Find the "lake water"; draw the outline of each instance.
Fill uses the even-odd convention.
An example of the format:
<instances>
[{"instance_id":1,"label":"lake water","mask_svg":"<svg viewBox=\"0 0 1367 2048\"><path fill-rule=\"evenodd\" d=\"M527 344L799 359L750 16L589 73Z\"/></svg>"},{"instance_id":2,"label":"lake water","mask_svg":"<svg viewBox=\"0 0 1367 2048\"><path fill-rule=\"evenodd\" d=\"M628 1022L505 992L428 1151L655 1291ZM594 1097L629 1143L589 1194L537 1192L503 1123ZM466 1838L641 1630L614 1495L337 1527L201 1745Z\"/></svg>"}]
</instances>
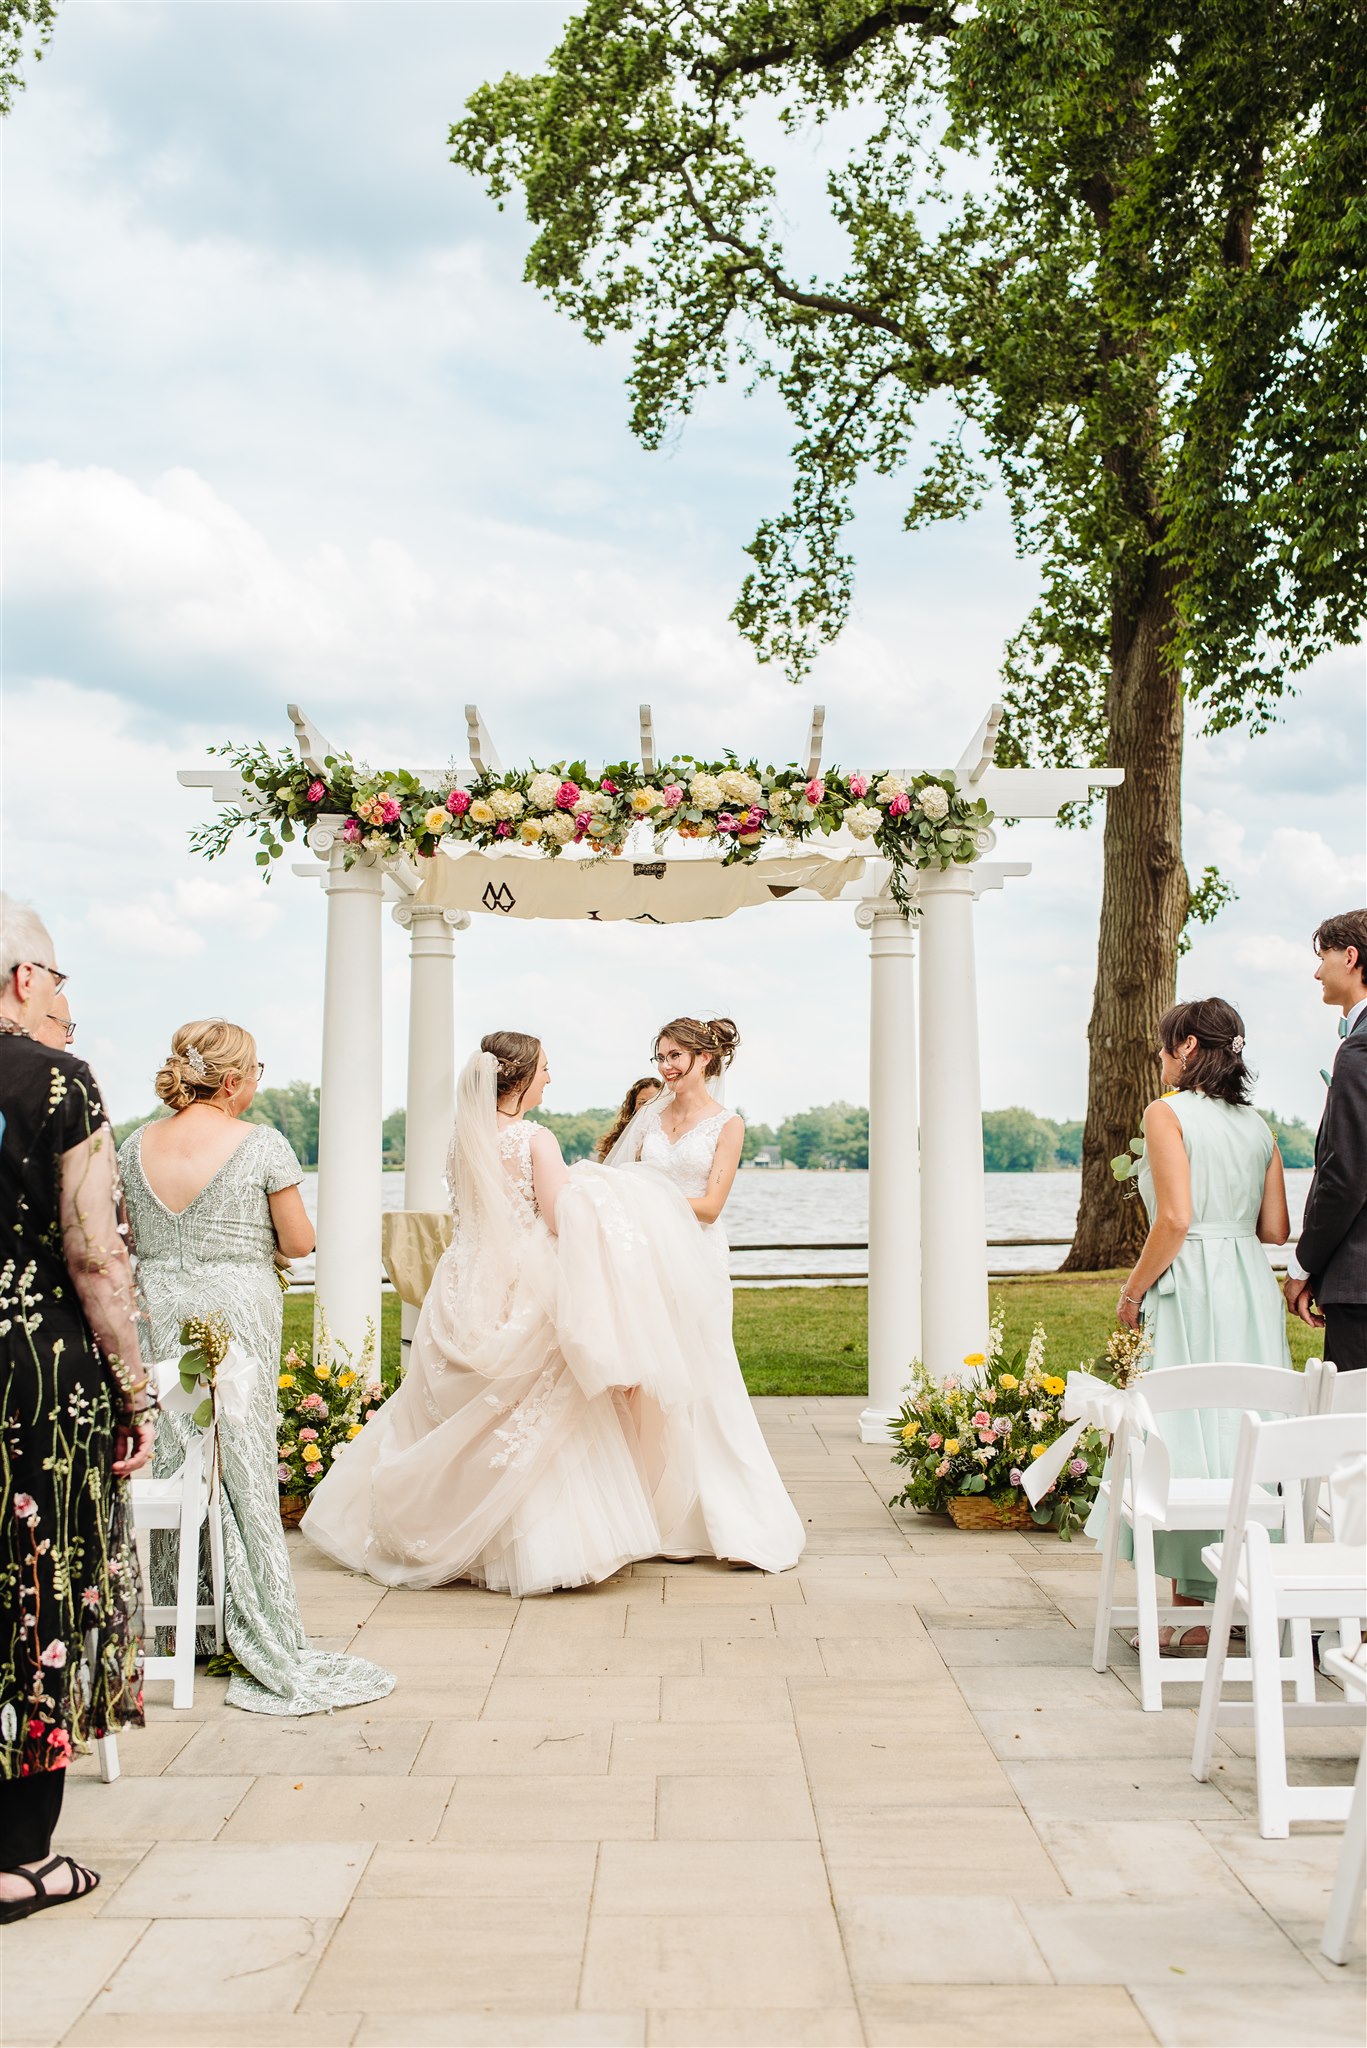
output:
<instances>
[{"instance_id":1,"label":"lake water","mask_svg":"<svg viewBox=\"0 0 1367 2048\"><path fill-rule=\"evenodd\" d=\"M867 1237L868 1174L864 1171L798 1171L743 1169L728 1204L725 1218L732 1243L733 1277L817 1275L862 1279L867 1269L864 1249L845 1252L801 1249L834 1241L863 1245ZM1080 1174L1074 1170L1051 1173L997 1173L985 1175L988 1239L1070 1237L1080 1194ZM992 1248L988 1263L994 1271L1021 1272L1057 1269L1064 1255L1064 1246L1033 1245ZM1286 1175L1294 1238L1300 1222L1311 1179L1310 1169L1289 1170ZM404 1175L398 1172L381 1174L383 1208L400 1210L404 1205ZM311 1217L316 1215L316 1173L305 1175L302 1192ZM778 1243L800 1247L789 1251L747 1252L745 1245ZM312 1260L295 1262L300 1281L312 1278Z\"/></svg>"}]
</instances>

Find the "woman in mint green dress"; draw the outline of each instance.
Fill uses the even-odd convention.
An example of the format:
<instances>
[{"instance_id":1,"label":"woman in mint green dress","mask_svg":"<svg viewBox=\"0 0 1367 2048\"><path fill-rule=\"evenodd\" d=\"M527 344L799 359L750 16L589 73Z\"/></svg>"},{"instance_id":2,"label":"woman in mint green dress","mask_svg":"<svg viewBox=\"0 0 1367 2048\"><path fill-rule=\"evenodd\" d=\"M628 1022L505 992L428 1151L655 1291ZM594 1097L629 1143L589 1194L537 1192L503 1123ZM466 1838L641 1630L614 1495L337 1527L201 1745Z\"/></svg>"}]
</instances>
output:
<instances>
[{"instance_id":1,"label":"woman in mint green dress","mask_svg":"<svg viewBox=\"0 0 1367 2048\"><path fill-rule=\"evenodd\" d=\"M178 1357L182 1321L219 1312L258 1368L247 1415L219 1426L220 1513L225 1565L225 1636L237 1667L227 1688L227 1704L262 1714L305 1715L376 1700L393 1689L394 1677L366 1659L313 1648L304 1630L279 1511L277 1387L283 1310L275 1255L299 1256L312 1248L313 1234L297 1187L303 1173L288 1141L275 1128L241 1120L255 1095L259 1074L255 1042L242 1027L213 1018L181 1026L156 1080L157 1095L175 1114L133 1132L119 1154L143 1300L151 1326L151 1359ZM187 1417L167 1413L158 1431L155 1470L168 1475L179 1467L195 1432ZM174 1551L153 1537L154 1597L174 1605Z\"/></svg>"},{"instance_id":2,"label":"woman in mint green dress","mask_svg":"<svg viewBox=\"0 0 1367 2048\"><path fill-rule=\"evenodd\" d=\"M1287 1242L1289 1219L1281 1156L1267 1124L1248 1101L1251 1077L1243 1059L1245 1029L1237 1010L1217 997L1170 1007L1160 1022L1160 1056L1165 1094L1144 1111L1145 1150L1136 1178L1151 1223L1144 1247L1121 1292L1117 1319L1133 1328L1142 1322L1152 1342L1151 1370L1196 1363L1254 1363L1291 1369L1284 1305L1262 1245ZM1162 1416L1161 1425L1175 1477L1211 1477L1231 1475L1240 1417L1231 1411L1200 1410ZM1201 1605L1213 1600L1215 1588L1201 1561L1202 1548L1218 1539L1218 1530L1155 1534L1155 1566L1173 1579L1174 1605ZM1159 1641L1168 1653L1204 1650L1207 1631L1163 1629Z\"/></svg>"}]
</instances>

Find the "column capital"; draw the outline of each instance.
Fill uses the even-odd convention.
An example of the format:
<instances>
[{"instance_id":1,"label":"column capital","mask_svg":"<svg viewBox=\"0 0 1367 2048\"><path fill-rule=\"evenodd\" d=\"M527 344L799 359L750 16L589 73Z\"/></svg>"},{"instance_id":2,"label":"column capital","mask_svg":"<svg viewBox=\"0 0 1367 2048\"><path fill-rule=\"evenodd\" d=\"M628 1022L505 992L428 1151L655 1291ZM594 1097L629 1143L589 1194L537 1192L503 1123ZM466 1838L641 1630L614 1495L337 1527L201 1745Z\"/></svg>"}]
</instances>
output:
<instances>
[{"instance_id":1,"label":"column capital","mask_svg":"<svg viewBox=\"0 0 1367 2048\"><path fill-rule=\"evenodd\" d=\"M894 953L912 956L915 950L915 922L904 917L889 896L859 902L854 909L854 919L858 927L870 934L870 951L875 955Z\"/></svg>"},{"instance_id":2,"label":"column capital","mask_svg":"<svg viewBox=\"0 0 1367 2048\"><path fill-rule=\"evenodd\" d=\"M395 922L417 937L419 928L424 927L430 932L443 923L451 932L466 931L470 926L471 916L468 911L419 902L413 899L408 899L393 906L391 914Z\"/></svg>"}]
</instances>

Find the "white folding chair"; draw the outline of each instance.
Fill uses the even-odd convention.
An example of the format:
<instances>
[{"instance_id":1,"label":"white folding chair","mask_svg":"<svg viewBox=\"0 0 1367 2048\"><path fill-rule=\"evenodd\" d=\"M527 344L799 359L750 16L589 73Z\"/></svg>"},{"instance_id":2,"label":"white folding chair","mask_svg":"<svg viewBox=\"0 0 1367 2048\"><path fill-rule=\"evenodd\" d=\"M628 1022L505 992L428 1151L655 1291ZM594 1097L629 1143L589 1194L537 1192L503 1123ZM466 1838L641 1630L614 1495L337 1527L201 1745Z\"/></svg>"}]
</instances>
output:
<instances>
[{"instance_id":1,"label":"white folding chair","mask_svg":"<svg viewBox=\"0 0 1367 2048\"><path fill-rule=\"evenodd\" d=\"M1291 1821L1346 1819L1350 1792L1342 1786L1291 1787L1287 1776L1285 1725L1355 1723L1362 1718L1356 1705L1315 1700L1311 1621L1367 1616L1367 1545L1304 1540L1304 1485L1323 1478L1359 1449L1364 1429L1358 1418L1326 1415L1270 1421L1249 1413L1243 1420L1222 1541L1203 1548L1202 1559L1218 1581L1192 1760L1193 1777L1208 1779L1218 1725L1254 1725L1259 1831L1265 1839L1285 1838ZM1246 1624L1247 1656L1231 1663L1227 1657L1231 1626L1239 1620ZM1232 1701L1221 1696L1228 1684L1250 1685L1251 1701ZM1276 1506L1282 1541L1273 1545L1266 1516L1269 1505ZM1284 1702L1283 1683L1294 1683L1295 1701ZM1283 1656L1283 1633L1290 1635L1291 1655Z\"/></svg>"},{"instance_id":2,"label":"white folding chair","mask_svg":"<svg viewBox=\"0 0 1367 2048\"><path fill-rule=\"evenodd\" d=\"M196 1628L212 1625L218 1650L223 1646L223 1560L217 1484L216 1433L212 1425L192 1441L180 1470L166 1478L135 1477L131 1484L134 1523L143 1557L144 1581L150 1591L150 1531L173 1530L179 1531L176 1602L174 1606L148 1604L144 1610L147 1637L159 1626L173 1630L174 1646L170 1655L147 1655L143 1669L146 1680L170 1679L173 1689L172 1704L175 1709L189 1709L193 1703ZM198 1598L200 1531L207 1518L212 1602L201 1605Z\"/></svg>"},{"instance_id":3,"label":"white folding chair","mask_svg":"<svg viewBox=\"0 0 1367 2048\"><path fill-rule=\"evenodd\" d=\"M1205 1658L1162 1659L1158 1633L1163 1622L1199 1625L1208 1608L1159 1604L1153 1542L1156 1533L1223 1530L1230 1496L1231 1479L1171 1477L1167 1449L1159 1432L1141 1433L1122 1421L1098 1492L1108 1505L1094 1635L1093 1668L1101 1673L1107 1669L1111 1628L1137 1624L1142 1710L1161 1711L1164 1686L1198 1683L1207 1667ZM1304 1416L1318 1394L1318 1380L1285 1369L1260 1365L1211 1363L1156 1370L1143 1376L1142 1393L1161 1430L1161 1415L1204 1409L1239 1410L1253 1408L1279 1416ZM1116 1607L1114 1598L1121 1532L1126 1525L1132 1530L1137 1599L1135 1608ZM1270 1499L1253 1503L1249 1513L1273 1526L1281 1522L1281 1504Z\"/></svg>"},{"instance_id":4,"label":"white folding chair","mask_svg":"<svg viewBox=\"0 0 1367 2048\"><path fill-rule=\"evenodd\" d=\"M1367 1747L1359 1758L1342 1851L1321 1942L1321 1952L1333 1963L1341 1965L1346 1961L1350 1937L1367 1889ZM1367 1650L1360 1648L1355 1657L1338 1650L1327 1651L1324 1661L1344 1687L1345 1694L1367 1705Z\"/></svg>"}]
</instances>

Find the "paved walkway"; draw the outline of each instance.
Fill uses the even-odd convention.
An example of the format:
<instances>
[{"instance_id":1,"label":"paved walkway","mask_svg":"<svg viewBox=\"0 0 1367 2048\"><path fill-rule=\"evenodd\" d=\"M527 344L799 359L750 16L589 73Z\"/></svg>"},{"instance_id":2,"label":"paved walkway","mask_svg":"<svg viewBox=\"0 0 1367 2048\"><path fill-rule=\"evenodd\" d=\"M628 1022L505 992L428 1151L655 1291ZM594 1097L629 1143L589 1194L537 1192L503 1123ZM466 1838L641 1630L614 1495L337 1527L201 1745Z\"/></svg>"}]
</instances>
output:
<instances>
[{"instance_id":1,"label":"paved walkway","mask_svg":"<svg viewBox=\"0 0 1367 2048\"><path fill-rule=\"evenodd\" d=\"M319 1641L379 1657L402 1681L381 1706L291 1723L224 1710L221 1683L201 1679L191 1716L156 1707L147 1731L123 1737L124 1780L103 1788L85 1762L73 1776L62 1843L100 1865L105 1883L89 1902L7 1931L4 2044L253 2044L258 2048L502 2043L602 2048L628 2044L901 2044L901 2048L1361 2043L1364 1963L1338 1972L1315 1953L1341 1834L1301 1827L1283 1844L1258 1840L1246 1741L1223 1745L1215 1783L1190 1779L1191 1712L1140 1713L1127 1669L1098 1677L1089 1668L1092 1548L1035 1536L976 1536L886 1510L887 1456L858 1446L852 1401L760 1402L764 1424L811 1534L803 1566L778 1580L702 1566L648 1565L596 1592L515 1603L469 1589L384 1594L295 1545L301 1593ZM1346 1779L1345 1734L1318 1730L1300 1741L1338 1759L1313 1768Z\"/></svg>"}]
</instances>

